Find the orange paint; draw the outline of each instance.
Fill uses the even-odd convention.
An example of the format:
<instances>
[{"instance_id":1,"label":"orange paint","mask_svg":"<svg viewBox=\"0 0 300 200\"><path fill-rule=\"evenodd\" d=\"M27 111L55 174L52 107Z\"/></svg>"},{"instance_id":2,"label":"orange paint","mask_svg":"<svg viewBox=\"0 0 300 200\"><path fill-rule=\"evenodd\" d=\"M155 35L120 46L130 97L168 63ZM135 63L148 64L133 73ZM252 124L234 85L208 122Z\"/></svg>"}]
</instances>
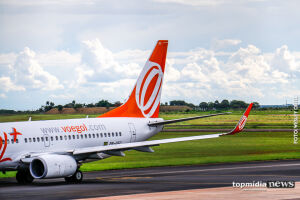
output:
<instances>
[{"instance_id":1,"label":"orange paint","mask_svg":"<svg viewBox=\"0 0 300 200\"><path fill-rule=\"evenodd\" d=\"M0 158L0 162L11 161L13 160L10 158L3 158L4 155L7 147L7 135L4 131L4 146L3 144L3 140L1 136L0 137L0 152L1 150ZM3 150L2 148L3 145Z\"/></svg>"},{"instance_id":2,"label":"orange paint","mask_svg":"<svg viewBox=\"0 0 300 200\"><path fill-rule=\"evenodd\" d=\"M160 96L162 87L164 68L165 70L165 64L168 44L168 40L159 40L156 45L139 78L131 94L126 102L122 105L100 116L100 118L107 117L123 117L154 118L158 118L160 102ZM146 84L147 77L149 77L152 79ZM150 103L150 107L146 107L146 103ZM153 93L154 98L151 98ZM144 91L144 97L142 94ZM152 76L149 75L152 73ZM159 85L159 81L161 81Z\"/></svg>"}]
</instances>

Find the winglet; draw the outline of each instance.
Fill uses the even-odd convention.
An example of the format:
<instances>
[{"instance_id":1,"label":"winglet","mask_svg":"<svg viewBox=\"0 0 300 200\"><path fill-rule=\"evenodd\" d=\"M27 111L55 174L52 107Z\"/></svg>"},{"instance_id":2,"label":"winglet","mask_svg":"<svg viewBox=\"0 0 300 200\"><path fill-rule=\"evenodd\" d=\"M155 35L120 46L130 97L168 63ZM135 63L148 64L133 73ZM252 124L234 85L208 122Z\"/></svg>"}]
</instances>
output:
<instances>
[{"instance_id":1,"label":"winglet","mask_svg":"<svg viewBox=\"0 0 300 200\"><path fill-rule=\"evenodd\" d=\"M245 125L249 114L252 108L253 104L254 103L250 103L248 107L241 118L240 119L235 128L231 131L227 133L222 134L224 135L233 135L242 131Z\"/></svg>"}]
</instances>

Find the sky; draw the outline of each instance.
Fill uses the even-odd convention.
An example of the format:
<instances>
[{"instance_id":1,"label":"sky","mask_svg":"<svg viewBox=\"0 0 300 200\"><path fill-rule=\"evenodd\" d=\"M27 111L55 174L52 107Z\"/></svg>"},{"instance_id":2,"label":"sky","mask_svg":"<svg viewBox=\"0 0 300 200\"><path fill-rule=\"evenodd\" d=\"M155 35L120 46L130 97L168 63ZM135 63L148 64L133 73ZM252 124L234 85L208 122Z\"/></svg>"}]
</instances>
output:
<instances>
[{"instance_id":1,"label":"sky","mask_svg":"<svg viewBox=\"0 0 300 200\"><path fill-rule=\"evenodd\" d=\"M295 96L300 96L300 2L291 0L282 1L272 0L148 0L106 0L0 0L0 109L31 110L37 109L47 101L53 101L56 105L69 103L74 100L79 103L95 103L102 99L125 102L136 81L157 40L165 39L169 40L169 44L161 103L172 100L184 100L198 105L201 101L241 100L248 102L256 101L263 105L292 103Z\"/></svg>"}]
</instances>

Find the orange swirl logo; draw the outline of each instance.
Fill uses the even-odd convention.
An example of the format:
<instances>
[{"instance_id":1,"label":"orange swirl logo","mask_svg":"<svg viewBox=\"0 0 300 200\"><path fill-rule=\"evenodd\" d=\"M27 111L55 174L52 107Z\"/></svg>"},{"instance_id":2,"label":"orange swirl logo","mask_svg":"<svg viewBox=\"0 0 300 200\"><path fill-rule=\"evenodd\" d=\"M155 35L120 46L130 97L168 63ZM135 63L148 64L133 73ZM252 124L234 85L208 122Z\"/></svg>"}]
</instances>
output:
<instances>
[{"instance_id":1,"label":"orange swirl logo","mask_svg":"<svg viewBox=\"0 0 300 200\"><path fill-rule=\"evenodd\" d=\"M1 151L0 158L0 162L8 161L12 161L12 159L10 158L3 158L4 155L7 147L7 134L4 132L3 131L4 135L4 141L3 139L0 135L0 153Z\"/></svg>"},{"instance_id":2,"label":"orange swirl logo","mask_svg":"<svg viewBox=\"0 0 300 200\"><path fill-rule=\"evenodd\" d=\"M148 61L146 64L147 67L145 67L137 81L136 88L136 102L141 111L145 117L151 117L154 113L159 105L160 101L161 89L163 77L163 73L160 65L154 62Z\"/></svg>"}]
</instances>

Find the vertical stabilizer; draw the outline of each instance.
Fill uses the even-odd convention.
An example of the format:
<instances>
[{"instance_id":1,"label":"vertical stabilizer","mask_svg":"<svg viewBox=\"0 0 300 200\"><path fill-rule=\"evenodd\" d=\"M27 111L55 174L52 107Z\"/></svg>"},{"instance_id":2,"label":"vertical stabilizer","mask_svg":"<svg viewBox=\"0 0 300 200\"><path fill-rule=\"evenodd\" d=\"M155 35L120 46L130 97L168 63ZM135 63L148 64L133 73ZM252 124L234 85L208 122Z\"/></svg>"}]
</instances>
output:
<instances>
[{"instance_id":1,"label":"vertical stabilizer","mask_svg":"<svg viewBox=\"0 0 300 200\"><path fill-rule=\"evenodd\" d=\"M124 104L98 117L130 117L153 118L157 118L159 114L160 101L162 88L163 80L166 58L168 44L168 40L159 40L156 45L151 55L147 61L141 73L138 78L133 90L128 99Z\"/></svg>"}]
</instances>

